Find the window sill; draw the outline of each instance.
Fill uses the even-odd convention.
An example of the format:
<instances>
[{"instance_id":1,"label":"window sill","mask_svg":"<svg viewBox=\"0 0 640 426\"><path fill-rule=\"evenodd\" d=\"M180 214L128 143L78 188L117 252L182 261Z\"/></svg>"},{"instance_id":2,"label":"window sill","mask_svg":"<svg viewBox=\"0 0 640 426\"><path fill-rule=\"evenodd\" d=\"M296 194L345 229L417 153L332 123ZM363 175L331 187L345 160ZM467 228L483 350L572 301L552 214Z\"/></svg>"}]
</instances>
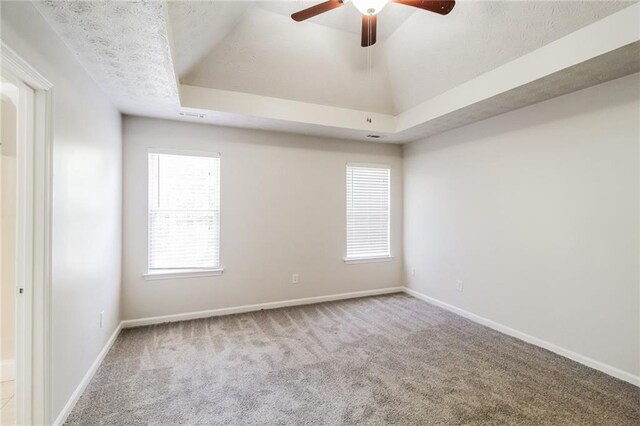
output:
<instances>
[{"instance_id":1,"label":"window sill","mask_svg":"<svg viewBox=\"0 0 640 426\"><path fill-rule=\"evenodd\" d=\"M180 279L185 278L193 278L213 276L221 276L224 270L222 267L218 269L194 269L174 270L156 271L143 274L143 278L147 280Z\"/></svg>"},{"instance_id":2,"label":"window sill","mask_svg":"<svg viewBox=\"0 0 640 426\"><path fill-rule=\"evenodd\" d=\"M392 256L381 256L379 257L357 258L345 258L344 260L345 264L358 264L365 263L386 262L391 261L395 258Z\"/></svg>"}]
</instances>

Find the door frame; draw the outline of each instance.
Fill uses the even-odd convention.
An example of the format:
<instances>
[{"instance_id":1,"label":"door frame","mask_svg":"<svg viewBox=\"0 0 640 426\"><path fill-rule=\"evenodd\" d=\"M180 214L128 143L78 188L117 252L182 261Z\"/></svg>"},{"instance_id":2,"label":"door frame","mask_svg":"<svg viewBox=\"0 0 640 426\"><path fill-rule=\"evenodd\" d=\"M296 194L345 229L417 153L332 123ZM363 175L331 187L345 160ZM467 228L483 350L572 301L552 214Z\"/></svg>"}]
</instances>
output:
<instances>
[{"instance_id":1,"label":"door frame","mask_svg":"<svg viewBox=\"0 0 640 426\"><path fill-rule=\"evenodd\" d=\"M27 128L18 144L22 144L22 158L18 158L17 178L19 189L23 193L19 194L17 217L21 222L18 226L18 254L17 274L21 281L16 284L25 291L18 295L23 317L17 321L22 323L22 336L18 336L17 353L23 353L22 359L16 358L17 373L16 414L17 424L48 424L52 423L51 402L52 369L51 336L52 302L51 273L52 188L53 86L47 79L0 39L0 66L4 74L33 89L33 105L31 119L27 118Z\"/></svg>"}]
</instances>

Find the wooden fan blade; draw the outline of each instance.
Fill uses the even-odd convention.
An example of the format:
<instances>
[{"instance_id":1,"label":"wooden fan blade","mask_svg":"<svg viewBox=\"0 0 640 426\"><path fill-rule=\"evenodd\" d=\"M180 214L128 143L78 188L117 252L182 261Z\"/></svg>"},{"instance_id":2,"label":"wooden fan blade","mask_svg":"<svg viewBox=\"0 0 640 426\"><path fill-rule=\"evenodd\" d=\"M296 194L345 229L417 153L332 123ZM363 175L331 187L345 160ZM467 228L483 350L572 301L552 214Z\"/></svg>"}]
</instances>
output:
<instances>
[{"instance_id":1,"label":"wooden fan blade","mask_svg":"<svg viewBox=\"0 0 640 426\"><path fill-rule=\"evenodd\" d=\"M344 0L329 0L297 12L291 15L292 19L298 22L311 18L320 14L336 8L340 7L344 5Z\"/></svg>"},{"instance_id":2,"label":"wooden fan blade","mask_svg":"<svg viewBox=\"0 0 640 426\"><path fill-rule=\"evenodd\" d=\"M455 4L455 0L391 0L392 2L414 7L426 10L443 15L447 15L454 8Z\"/></svg>"},{"instance_id":3,"label":"wooden fan blade","mask_svg":"<svg viewBox=\"0 0 640 426\"><path fill-rule=\"evenodd\" d=\"M376 43L377 23L377 15L362 15L362 22L361 47L368 47Z\"/></svg>"}]
</instances>

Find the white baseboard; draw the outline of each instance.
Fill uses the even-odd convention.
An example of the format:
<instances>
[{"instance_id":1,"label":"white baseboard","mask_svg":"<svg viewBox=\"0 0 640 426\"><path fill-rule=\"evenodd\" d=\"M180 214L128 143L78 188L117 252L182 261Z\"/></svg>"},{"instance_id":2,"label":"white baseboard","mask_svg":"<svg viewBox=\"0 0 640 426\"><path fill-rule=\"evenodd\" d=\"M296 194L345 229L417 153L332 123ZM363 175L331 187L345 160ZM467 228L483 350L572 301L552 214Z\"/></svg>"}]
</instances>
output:
<instances>
[{"instance_id":1,"label":"white baseboard","mask_svg":"<svg viewBox=\"0 0 640 426\"><path fill-rule=\"evenodd\" d=\"M475 322L516 338L545 349L589 367L600 371L614 377L640 387L640 377L606 364L538 338L519 331L452 305L426 295L406 287L402 290L408 294L471 320Z\"/></svg>"},{"instance_id":2,"label":"white baseboard","mask_svg":"<svg viewBox=\"0 0 640 426\"><path fill-rule=\"evenodd\" d=\"M370 296L402 292L404 287L393 287L381 289L371 290L336 294L331 295L288 300L282 301L217 309L162 316L151 317L122 321L123 328L127 328L148 325L196 319L217 316L272 309L325 302Z\"/></svg>"},{"instance_id":3,"label":"white baseboard","mask_svg":"<svg viewBox=\"0 0 640 426\"><path fill-rule=\"evenodd\" d=\"M62 410L57 417L52 426L62 426L73 409L79 399L92 379L96 372L117 338L122 328L122 322L120 322L103 348L75 390Z\"/></svg>"},{"instance_id":4,"label":"white baseboard","mask_svg":"<svg viewBox=\"0 0 640 426\"><path fill-rule=\"evenodd\" d=\"M15 359L9 359L7 360L0 360L0 381L15 380L16 374Z\"/></svg>"},{"instance_id":5,"label":"white baseboard","mask_svg":"<svg viewBox=\"0 0 640 426\"><path fill-rule=\"evenodd\" d=\"M122 329L132 327L202 318L285 307L302 305L370 296L403 292L503 333L543 348L597 370L640 387L640 377L592 359L556 345L459 308L405 287L393 287L383 289L371 290L289 300L195 312L122 321L118 326L86 374L53 424L55 426L63 425L80 397L88 385Z\"/></svg>"},{"instance_id":6,"label":"white baseboard","mask_svg":"<svg viewBox=\"0 0 640 426\"><path fill-rule=\"evenodd\" d=\"M355 292L283 301L260 304L218 309L180 314L121 321L89 369L61 412L57 417L53 425L62 426L93 377L123 328L186 320L207 317L224 315L285 307L354 298L402 292L404 287L394 287L382 289Z\"/></svg>"}]
</instances>

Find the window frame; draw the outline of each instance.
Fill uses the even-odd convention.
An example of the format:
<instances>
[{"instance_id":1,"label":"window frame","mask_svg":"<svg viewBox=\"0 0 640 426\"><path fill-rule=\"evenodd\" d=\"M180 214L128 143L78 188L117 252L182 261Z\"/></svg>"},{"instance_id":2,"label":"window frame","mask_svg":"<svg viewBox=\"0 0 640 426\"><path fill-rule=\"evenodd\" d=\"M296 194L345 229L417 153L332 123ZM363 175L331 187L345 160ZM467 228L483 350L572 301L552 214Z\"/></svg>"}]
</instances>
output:
<instances>
[{"instance_id":1,"label":"window frame","mask_svg":"<svg viewBox=\"0 0 640 426\"><path fill-rule=\"evenodd\" d=\"M220 152L185 150L158 148L149 148L146 153L145 159L146 169L146 195L147 211L146 218L147 222L146 271L143 275L145 280L155 280L205 277L222 275L224 271L222 264L223 255L222 250L222 237L221 233L222 223L222 205L221 201L222 197L222 164ZM149 268L149 254L150 224L149 219L150 215L149 196L149 154L160 154L181 156L200 157L216 158L220 159L218 170L219 175L218 180L219 209L218 214L219 218L218 223L218 244L219 266L216 268L185 268L153 269Z\"/></svg>"},{"instance_id":2,"label":"window frame","mask_svg":"<svg viewBox=\"0 0 640 426\"><path fill-rule=\"evenodd\" d=\"M345 254L343 259L345 264L353 264L372 263L392 261L394 258L392 250L391 237L392 206L392 169L391 165L383 163L369 163L347 162L344 169L345 195ZM351 167L370 168L381 169L385 169L389 171L388 193L388 217L387 230L388 254L380 256L354 257L349 257L347 253L348 247L348 201L347 188L348 168Z\"/></svg>"}]
</instances>

